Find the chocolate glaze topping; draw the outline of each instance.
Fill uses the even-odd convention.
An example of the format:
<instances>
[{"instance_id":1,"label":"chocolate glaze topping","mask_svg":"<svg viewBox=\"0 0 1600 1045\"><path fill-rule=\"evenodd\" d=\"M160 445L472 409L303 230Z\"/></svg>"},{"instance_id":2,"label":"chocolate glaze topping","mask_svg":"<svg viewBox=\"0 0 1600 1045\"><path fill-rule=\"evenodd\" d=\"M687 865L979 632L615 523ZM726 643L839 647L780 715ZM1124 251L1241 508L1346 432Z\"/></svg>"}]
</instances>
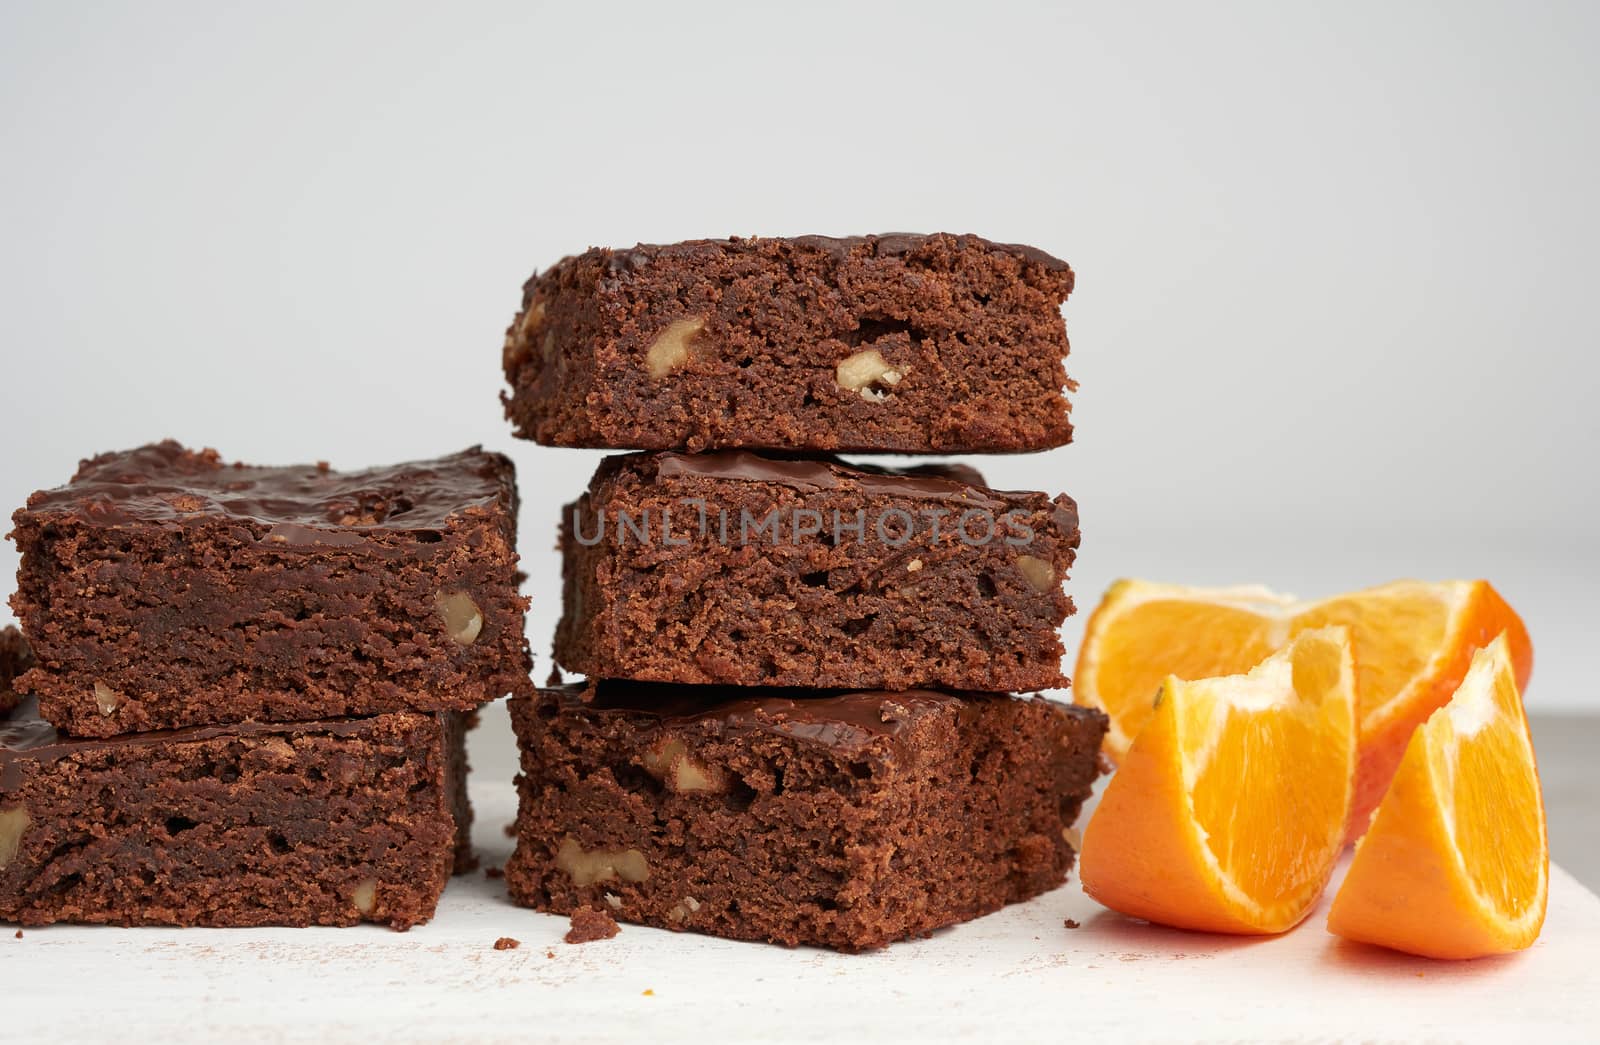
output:
<instances>
[{"instance_id":1,"label":"chocolate glaze topping","mask_svg":"<svg viewBox=\"0 0 1600 1045\"><path fill-rule=\"evenodd\" d=\"M499 478L503 458L475 447L445 458L345 473L334 472L325 465L266 467L224 464L215 450L191 451L170 440L129 451L105 454L82 462L71 484L31 495L27 510L37 513L75 514L92 524L177 523L221 516L269 528L262 540L289 545L346 545L362 543L361 531L375 529L410 531L442 529L463 506L486 505L511 494Z\"/></svg>"},{"instance_id":2,"label":"chocolate glaze topping","mask_svg":"<svg viewBox=\"0 0 1600 1045\"><path fill-rule=\"evenodd\" d=\"M1068 263L1038 248L1027 245L993 242L972 234L931 233L927 234L893 232L866 236L834 237L815 235L798 237L791 241L797 245L821 251L835 257L842 257L857 249L866 248L878 256L892 256L907 253L923 245L931 238L942 235L949 235L965 245L974 244L995 252L1011 254L1051 271L1065 271L1071 269Z\"/></svg>"},{"instance_id":3,"label":"chocolate glaze topping","mask_svg":"<svg viewBox=\"0 0 1600 1045\"><path fill-rule=\"evenodd\" d=\"M769 733L848 752L863 750L879 738L894 738L920 713L952 705L961 708L985 696L928 690L886 691L814 690L720 686L698 686L605 680L539 688L572 712L644 715L659 718L666 725L712 724L723 734Z\"/></svg>"},{"instance_id":4,"label":"chocolate glaze topping","mask_svg":"<svg viewBox=\"0 0 1600 1045\"><path fill-rule=\"evenodd\" d=\"M839 261L855 251L881 257L899 256L913 252L934 239L945 237L953 239L963 248L976 248L1014 256L1053 272L1071 272L1068 263L1032 246L995 242L970 234L892 232L880 234L843 237L812 235L789 238L756 238L700 239L671 244L639 244L631 248L615 250L592 248L589 254L605 254L609 271L614 274L633 272L646 266L652 258L679 256L710 250L738 252L760 242L778 242L796 249L819 252ZM567 258L556 264L561 265L573 259Z\"/></svg>"},{"instance_id":5,"label":"chocolate glaze topping","mask_svg":"<svg viewBox=\"0 0 1600 1045\"><path fill-rule=\"evenodd\" d=\"M0 720L0 794L14 790L22 783L21 761L51 762L80 752L109 749L125 749L177 741L199 741L232 736L322 734L351 735L370 725L370 720L361 718L344 718L295 723L245 722L218 726L200 726L126 734L109 738L64 737L39 716L36 698L29 697Z\"/></svg>"},{"instance_id":6,"label":"chocolate glaze topping","mask_svg":"<svg viewBox=\"0 0 1600 1045\"><path fill-rule=\"evenodd\" d=\"M801 490L825 490L837 488L842 481L854 482L864 493L924 499L952 500L979 507L1000 508L1003 501L1020 495L988 489L976 469L961 465L923 465L902 469L847 463L834 458L798 459L765 456L745 451L719 451L701 454L659 453L657 474L659 478L698 477L728 480L777 483Z\"/></svg>"},{"instance_id":7,"label":"chocolate glaze topping","mask_svg":"<svg viewBox=\"0 0 1600 1045\"><path fill-rule=\"evenodd\" d=\"M836 488L839 484L836 470L823 461L765 457L744 451L720 451L706 454L684 454L669 452L659 454L657 473L660 478L697 477L727 480L776 483L802 490L823 490Z\"/></svg>"}]
</instances>

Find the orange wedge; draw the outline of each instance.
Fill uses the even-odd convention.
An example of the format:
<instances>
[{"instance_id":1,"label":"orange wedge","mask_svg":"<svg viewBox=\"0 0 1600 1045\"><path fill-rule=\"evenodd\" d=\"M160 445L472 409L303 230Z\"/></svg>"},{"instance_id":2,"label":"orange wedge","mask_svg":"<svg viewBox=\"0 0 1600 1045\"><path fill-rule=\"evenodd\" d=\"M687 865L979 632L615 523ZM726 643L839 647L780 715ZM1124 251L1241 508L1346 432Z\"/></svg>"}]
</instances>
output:
<instances>
[{"instance_id":1,"label":"orange wedge","mask_svg":"<svg viewBox=\"0 0 1600 1045\"><path fill-rule=\"evenodd\" d=\"M1079 873L1086 892L1100 903L1130 915L1181 928L1245 934L1279 933L1299 923L1318 901L1342 849L1356 759L1354 668L1348 636L1341 627L1307 631L1246 674L1188 682L1170 676L1162 685L1150 719L1125 756L1085 830Z\"/></svg>"},{"instance_id":2,"label":"orange wedge","mask_svg":"<svg viewBox=\"0 0 1600 1045\"><path fill-rule=\"evenodd\" d=\"M1546 827L1535 759L1517 682L1512 643L1503 635L1474 655L1468 672L1450 701L1413 734L1390 786L1354 856L1328 917L1328 929L1337 935L1428 957L1461 959L1528 948L1540 933L1547 907L1549 862Z\"/></svg>"},{"instance_id":3,"label":"orange wedge","mask_svg":"<svg viewBox=\"0 0 1600 1045\"><path fill-rule=\"evenodd\" d=\"M1349 628L1357 670L1360 754L1351 828L1364 828L1395 769L1413 730L1450 698L1464 675L1474 652L1505 631L1519 686L1525 688L1532 668L1532 646L1521 619L1486 581L1401 581L1316 602L1304 602L1257 587L1195 588L1124 579L1114 584L1089 619L1074 675L1075 700L1107 711L1112 723L1105 750L1119 760L1152 714L1152 699L1165 676L1204 678L1243 672L1305 629L1337 624Z\"/></svg>"}]
</instances>

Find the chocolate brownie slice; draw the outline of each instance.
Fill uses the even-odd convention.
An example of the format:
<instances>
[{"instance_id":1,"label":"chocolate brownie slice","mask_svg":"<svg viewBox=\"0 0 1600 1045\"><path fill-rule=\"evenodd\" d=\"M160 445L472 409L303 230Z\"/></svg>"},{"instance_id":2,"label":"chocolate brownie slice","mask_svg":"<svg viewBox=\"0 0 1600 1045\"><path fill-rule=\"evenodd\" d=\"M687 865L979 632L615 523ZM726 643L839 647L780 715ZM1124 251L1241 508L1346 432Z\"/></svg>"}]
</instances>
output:
<instances>
[{"instance_id":1,"label":"chocolate brownie slice","mask_svg":"<svg viewBox=\"0 0 1600 1045\"><path fill-rule=\"evenodd\" d=\"M1042 689L1062 685L1060 625L1073 608L1061 585L1080 542L1076 509L1070 497L991 491L971 468L876 469L829 460L784 460L738 450L699 455L664 452L613 456L602 462L585 496L563 513L564 610L555 639L554 656L562 668L591 677L710 684L902 689L925 685L989 691Z\"/></svg>"},{"instance_id":2,"label":"chocolate brownie slice","mask_svg":"<svg viewBox=\"0 0 1600 1045\"><path fill-rule=\"evenodd\" d=\"M254 720L294 721L405 710L467 710L509 692L530 670L515 550L517 500L511 461L476 449L432 461L339 474L325 465L265 468L223 464L214 451L192 452L171 441L87 460L69 485L34 494L13 519L22 561L12 605L33 648L37 665L19 679L18 689L38 694L45 718L73 735L106 736L153 729Z\"/></svg>"},{"instance_id":3,"label":"chocolate brownie slice","mask_svg":"<svg viewBox=\"0 0 1600 1045\"><path fill-rule=\"evenodd\" d=\"M1059 308L1074 286L1069 265L1032 247L993 243L975 236L890 234L864 237L736 238L586 251L530 278L504 346L503 366L512 391L502 398L519 435L547 445L628 449L751 448L965 453L1029 451L1064 445L1071 435L1063 360L1070 346Z\"/></svg>"},{"instance_id":4,"label":"chocolate brownie slice","mask_svg":"<svg viewBox=\"0 0 1600 1045\"><path fill-rule=\"evenodd\" d=\"M376 920L401 930L430 918L453 868L469 865L464 715L406 713L292 724L249 723L225 727L200 727L103 739L64 739L41 720L30 700L0 720L0 920L28 925L68 922L183 926L344 925Z\"/></svg>"},{"instance_id":5,"label":"chocolate brownie slice","mask_svg":"<svg viewBox=\"0 0 1600 1045\"><path fill-rule=\"evenodd\" d=\"M8 711L18 703L20 696L13 691L12 681L32 664L31 652L19 630L13 625L0 629L0 714Z\"/></svg>"},{"instance_id":6,"label":"chocolate brownie slice","mask_svg":"<svg viewBox=\"0 0 1600 1045\"><path fill-rule=\"evenodd\" d=\"M590 696L580 686L550 687L509 702L521 750L516 851L504 869L511 896L517 903L560 914L595 906L624 921L735 938L860 952L981 915L1061 885L1075 857L1066 835L1099 772L1104 714L1046 700L994 694L760 691L605 682Z\"/></svg>"}]
</instances>

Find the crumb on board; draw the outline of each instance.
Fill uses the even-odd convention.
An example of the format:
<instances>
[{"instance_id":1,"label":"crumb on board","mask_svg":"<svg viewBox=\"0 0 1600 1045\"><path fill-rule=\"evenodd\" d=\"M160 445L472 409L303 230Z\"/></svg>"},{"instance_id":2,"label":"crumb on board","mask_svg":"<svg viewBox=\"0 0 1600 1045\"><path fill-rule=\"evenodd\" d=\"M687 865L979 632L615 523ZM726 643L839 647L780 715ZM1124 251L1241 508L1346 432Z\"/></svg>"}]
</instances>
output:
<instances>
[{"instance_id":1,"label":"crumb on board","mask_svg":"<svg viewBox=\"0 0 1600 1045\"><path fill-rule=\"evenodd\" d=\"M496 880L504 878L504 872L503 868L492 866L484 867L484 876L489 879Z\"/></svg>"},{"instance_id":2,"label":"crumb on board","mask_svg":"<svg viewBox=\"0 0 1600 1045\"><path fill-rule=\"evenodd\" d=\"M511 821L506 823L503 828L504 835L509 838L517 838L517 826L515 821Z\"/></svg>"},{"instance_id":3,"label":"crumb on board","mask_svg":"<svg viewBox=\"0 0 1600 1045\"><path fill-rule=\"evenodd\" d=\"M642 992L642 996L654 996L655 992L651 989L646 988Z\"/></svg>"},{"instance_id":4,"label":"crumb on board","mask_svg":"<svg viewBox=\"0 0 1600 1045\"><path fill-rule=\"evenodd\" d=\"M547 949L546 955L547 959L553 959L556 957L556 953L551 949Z\"/></svg>"},{"instance_id":5,"label":"crumb on board","mask_svg":"<svg viewBox=\"0 0 1600 1045\"><path fill-rule=\"evenodd\" d=\"M520 945L520 941L514 938L508 937L499 937L492 946L496 951L512 950L517 949Z\"/></svg>"},{"instance_id":6,"label":"crumb on board","mask_svg":"<svg viewBox=\"0 0 1600 1045\"><path fill-rule=\"evenodd\" d=\"M575 910L571 916L570 928L564 939L568 944L581 944L614 937L621 930L609 913L586 907Z\"/></svg>"},{"instance_id":7,"label":"crumb on board","mask_svg":"<svg viewBox=\"0 0 1600 1045\"><path fill-rule=\"evenodd\" d=\"M22 939L24 936L22 929L18 929L15 933L15 939Z\"/></svg>"},{"instance_id":8,"label":"crumb on board","mask_svg":"<svg viewBox=\"0 0 1600 1045\"><path fill-rule=\"evenodd\" d=\"M1064 927L1070 930L1080 928L1080 923L1074 919L1069 917L1064 920Z\"/></svg>"}]
</instances>

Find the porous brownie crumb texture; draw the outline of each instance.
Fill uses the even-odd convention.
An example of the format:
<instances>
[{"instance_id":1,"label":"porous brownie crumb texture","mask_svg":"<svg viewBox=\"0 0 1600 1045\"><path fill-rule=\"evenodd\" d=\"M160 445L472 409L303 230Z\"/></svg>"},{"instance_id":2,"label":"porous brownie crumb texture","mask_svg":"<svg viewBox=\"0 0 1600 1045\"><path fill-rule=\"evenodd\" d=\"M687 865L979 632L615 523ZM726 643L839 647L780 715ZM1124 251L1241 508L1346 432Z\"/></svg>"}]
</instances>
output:
<instances>
[{"instance_id":1,"label":"porous brownie crumb texture","mask_svg":"<svg viewBox=\"0 0 1600 1045\"><path fill-rule=\"evenodd\" d=\"M467 755L466 734L479 726L480 718L477 710L466 712L442 712L427 717L440 723L444 731L443 753L445 761L444 796L454 829L454 841L452 849L452 874L462 874L476 870L480 864L471 845L471 829L474 819L468 788L470 766Z\"/></svg>"},{"instance_id":2,"label":"porous brownie crumb texture","mask_svg":"<svg viewBox=\"0 0 1600 1045\"><path fill-rule=\"evenodd\" d=\"M571 913L569 930L564 937L564 941L569 944L582 944L615 937L620 932L620 928L615 920L607 913L586 907L581 907Z\"/></svg>"},{"instance_id":3,"label":"porous brownie crumb texture","mask_svg":"<svg viewBox=\"0 0 1600 1045\"><path fill-rule=\"evenodd\" d=\"M31 653L20 631L14 625L0 629L0 714L4 714L16 705L21 696L12 687L13 680L28 669L32 660Z\"/></svg>"},{"instance_id":4,"label":"porous brownie crumb texture","mask_svg":"<svg viewBox=\"0 0 1600 1045\"><path fill-rule=\"evenodd\" d=\"M63 922L185 926L348 925L370 920L403 929L430 918L454 865L466 855L471 813L466 803L463 716L398 713L363 720L196 730L103 740L55 740L33 749L0 751L0 920L32 926ZM7 745L15 738L16 722L5 722Z\"/></svg>"},{"instance_id":5,"label":"porous brownie crumb texture","mask_svg":"<svg viewBox=\"0 0 1600 1045\"><path fill-rule=\"evenodd\" d=\"M594 907L625 921L733 938L861 951L970 919L1053 888L1064 881L1075 855L1064 837L1099 772L1098 751L1106 720L1098 713L1041 700L989 695L879 694L885 731L865 733L810 708L786 725L781 712L748 711L734 724L713 706L694 714L666 714L609 706L605 693L588 705L570 688L510 701L521 750L517 847L505 873L515 902L559 914ZM652 757L675 744L723 785L683 790L651 768ZM584 854L589 874L573 875L572 853Z\"/></svg>"},{"instance_id":6,"label":"porous brownie crumb texture","mask_svg":"<svg viewBox=\"0 0 1600 1045\"><path fill-rule=\"evenodd\" d=\"M73 735L101 737L152 729L254 720L295 721L406 710L465 710L509 692L530 670L515 547L517 502L512 467L507 458L474 450L439 460L360 473L339 473L320 467L266 469L223 465L214 452L192 453L171 442L86 461L71 485L35 494L13 520L22 560L12 604L38 661L16 684L19 691L37 693L46 719Z\"/></svg>"},{"instance_id":7,"label":"porous brownie crumb texture","mask_svg":"<svg viewBox=\"0 0 1600 1045\"><path fill-rule=\"evenodd\" d=\"M527 282L521 309L507 333L502 362L511 391L502 398L517 434L547 445L633 449L763 448L960 453L1040 450L1068 443L1071 433L1063 361L1069 346L1060 307L1074 285L1068 265L1031 248L991 243L975 236L894 234L843 239L820 237L706 240L622 250L596 249L564 260Z\"/></svg>"},{"instance_id":8,"label":"porous brownie crumb texture","mask_svg":"<svg viewBox=\"0 0 1600 1045\"><path fill-rule=\"evenodd\" d=\"M917 686L1026 691L1062 686L1060 625L1074 608L1062 587L1080 541L1075 504L1066 496L991 491L969 470L923 470L908 484L877 471L830 462L771 462L748 453L619 455L602 463L586 495L562 514L564 609L554 641L554 658L564 669L591 677L686 683L903 689ZM777 539L738 539L740 518L762 519L775 512L785 528ZM969 508L997 522L991 540L970 544L956 526ZM651 520L654 528L643 541L617 524L620 517ZM833 532L834 518L868 521L861 535ZM796 537L788 526L796 519L821 520L820 532ZM897 526L904 517L919 520L916 532L902 543ZM944 512L938 534L923 512ZM890 519L881 534L871 520ZM673 540L663 539L669 517ZM732 520L725 535L718 518Z\"/></svg>"}]
</instances>

